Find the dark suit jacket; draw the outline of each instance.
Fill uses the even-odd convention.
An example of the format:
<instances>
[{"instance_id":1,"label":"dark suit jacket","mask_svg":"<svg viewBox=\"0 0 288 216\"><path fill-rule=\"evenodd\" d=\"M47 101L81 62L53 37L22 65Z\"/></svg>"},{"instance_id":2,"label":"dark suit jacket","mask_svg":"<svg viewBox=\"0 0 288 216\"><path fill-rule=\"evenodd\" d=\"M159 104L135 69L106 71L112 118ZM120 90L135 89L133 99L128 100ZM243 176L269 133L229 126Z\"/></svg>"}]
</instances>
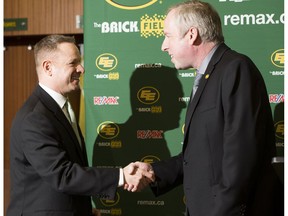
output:
<instances>
[{"instance_id":1,"label":"dark suit jacket","mask_svg":"<svg viewBox=\"0 0 288 216\"><path fill-rule=\"evenodd\" d=\"M119 169L103 169L89 168L87 160L86 151L83 138L81 133L83 150L81 149L74 132L70 124L58 104L39 86L38 86L16 115L11 128L10 164L11 176L11 198L10 205L8 209L7 216L18 216L22 215L35 216L86 216L91 215L91 194L106 199L113 199L118 185L119 175Z\"/></svg>"},{"instance_id":2,"label":"dark suit jacket","mask_svg":"<svg viewBox=\"0 0 288 216\"><path fill-rule=\"evenodd\" d=\"M158 188L154 188L156 194L164 193L178 185L183 183L187 209L191 216L202 216L267 215L275 215L272 210L274 195L274 185L280 183L271 165L271 159L275 154L274 129L271 110L264 81L259 71L249 58L232 50L224 44L221 44L214 54L200 82L197 92L188 107L186 117L183 150L181 154L170 159L153 165L158 181Z\"/></svg>"}]
</instances>

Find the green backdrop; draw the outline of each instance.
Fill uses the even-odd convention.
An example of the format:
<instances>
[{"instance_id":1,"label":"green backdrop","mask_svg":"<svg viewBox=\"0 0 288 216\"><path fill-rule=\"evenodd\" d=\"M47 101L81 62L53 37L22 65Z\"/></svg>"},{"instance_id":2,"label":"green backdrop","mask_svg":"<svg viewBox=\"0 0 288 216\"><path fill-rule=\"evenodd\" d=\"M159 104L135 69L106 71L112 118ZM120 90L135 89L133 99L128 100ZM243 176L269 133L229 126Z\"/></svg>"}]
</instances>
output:
<instances>
[{"instance_id":1,"label":"green backdrop","mask_svg":"<svg viewBox=\"0 0 288 216\"><path fill-rule=\"evenodd\" d=\"M84 60L86 72L84 78L85 113L86 117L86 143L90 165L101 167L123 167L132 161L141 160L149 163L171 157L181 152L183 135L183 127L187 105L194 79L194 70L177 71L173 66L168 55L160 50L163 39L163 21L168 7L180 1L174 0L139 0L135 1L123 0L84 0ZM237 51L246 54L253 60L260 70L265 80L268 89L269 97L274 116L278 156L284 156L284 35L284 0L208 0L220 12L226 44ZM132 193L119 189L116 200L112 201L93 199L94 203L103 215L110 215L139 216L143 215L176 216L184 215L185 207L185 200L181 186L169 193L158 198L154 197L149 188L139 193Z\"/></svg>"}]
</instances>

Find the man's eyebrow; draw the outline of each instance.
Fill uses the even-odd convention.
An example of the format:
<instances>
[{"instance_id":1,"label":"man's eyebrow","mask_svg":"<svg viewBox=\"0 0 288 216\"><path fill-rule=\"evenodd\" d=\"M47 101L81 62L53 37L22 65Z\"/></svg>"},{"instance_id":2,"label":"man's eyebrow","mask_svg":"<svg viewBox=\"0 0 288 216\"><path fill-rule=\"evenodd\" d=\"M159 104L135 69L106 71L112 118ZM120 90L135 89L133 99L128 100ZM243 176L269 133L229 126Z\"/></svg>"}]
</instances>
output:
<instances>
[{"instance_id":1,"label":"man's eyebrow","mask_svg":"<svg viewBox=\"0 0 288 216\"><path fill-rule=\"evenodd\" d=\"M81 58L73 58L75 59L71 59L68 63L69 64L73 64L80 63L81 62Z\"/></svg>"}]
</instances>

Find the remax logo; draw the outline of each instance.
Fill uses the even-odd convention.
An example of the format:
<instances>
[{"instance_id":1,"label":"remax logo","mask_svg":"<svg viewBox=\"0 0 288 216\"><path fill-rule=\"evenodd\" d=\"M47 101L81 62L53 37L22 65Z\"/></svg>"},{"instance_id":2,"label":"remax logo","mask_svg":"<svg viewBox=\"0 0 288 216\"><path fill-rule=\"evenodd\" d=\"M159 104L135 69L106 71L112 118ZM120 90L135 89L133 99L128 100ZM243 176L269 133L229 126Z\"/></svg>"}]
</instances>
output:
<instances>
[{"instance_id":1,"label":"remax logo","mask_svg":"<svg viewBox=\"0 0 288 216\"><path fill-rule=\"evenodd\" d=\"M140 139L163 139L163 135L164 131L162 130L137 130L137 138Z\"/></svg>"},{"instance_id":2,"label":"remax logo","mask_svg":"<svg viewBox=\"0 0 288 216\"><path fill-rule=\"evenodd\" d=\"M141 88L138 92L137 95L138 100L144 104L152 104L156 103L159 99L160 98L160 94L158 90L156 88L149 86Z\"/></svg>"},{"instance_id":3,"label":"remax logo","mask_svg":"<svg viewBox=\"0 0 288 216\"><path fill-rule=\"evenodd\" d=\"M139 3L137 5L130 3L126 3L125 4L125 0L106 0L107 3L117 8L127 10L136 10L145 8L150 6L158 1L159 0L142 0L143 3L141 3L141 0L140 0L136 1ZM130 0L129 2L131 2ZM140 3L138 2L140 1ZM124 3L122 3L123 1Z\"/></svg>"},{"instance_id":4,"label":"remax logo","mask_svg":"<svg viewBox=\"0 0 288 216\"><path fill-rule=\"evenodd\" d=\"M117 96L95 96L93 99L94 106L95 105L119 105L119 101L118 103L119 97Z\"/></svg>"},{"instance_id":5,"label":"remax logo","mask_svg":"<svg viewBox=\"0 0 288 216\"><path fill-rule=\"evenodd\" d=\"M276 50L276 51L272 53L271 57L271 61L274 66L275 64L275 66L280 68L284 68L284 61L285 63L284 54L284 49L280 49Z\"/></svg>"},{"instance_id":6,"label":"remax logo","mask_svg":"<svg viewBox=\"0 0 288 216\"><path fill-rule=\"evenodd\" d=\"M104 53L97 57L95 63L97 68L102 71L110 71L114 69L117 66L118 62L117 58L113 55L109 53Z\"/></svg>"},{"instance_id":7,"label":"remax logo","mask_svg":"<svg viewBox=\"0 0 288 216\"><path fill-rule=\"evenodd\" d=\"M284 94L269 94L269 102L274 104L283 103L284 103Z\"/></svg>"},{"instance_id":8,"label":"remax logo","mask_svg":"<svg viewBox=\"0 0 288 216\"><path fill-rule=\"evenodd\" d=\"M97 131L98 135L105 139L112 139L118 136L118 135L120 131L118 125L110 121L105 121L107 122L103 122L98 126Z\"/></svg>"}]
</instances>

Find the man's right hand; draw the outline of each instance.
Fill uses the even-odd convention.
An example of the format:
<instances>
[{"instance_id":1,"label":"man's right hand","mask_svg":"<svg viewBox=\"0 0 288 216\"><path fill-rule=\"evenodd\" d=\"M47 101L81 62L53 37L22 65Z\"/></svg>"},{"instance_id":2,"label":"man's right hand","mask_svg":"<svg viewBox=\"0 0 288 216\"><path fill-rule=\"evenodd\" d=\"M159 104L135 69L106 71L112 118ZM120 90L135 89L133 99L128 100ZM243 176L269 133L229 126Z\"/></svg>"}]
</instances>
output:
<instances>
[{"instance_id":1,"label":"man's right hand","mask_svg":"<svg viewBox=\"0 0 288 216\"><path fill-rule=\"evenodd\" d=\"M123 169L124 177L124 189L133 192L138 192L142 190L151 183L155 181L155 177L154 172L151 165L147 163L139 162L134 162L136 163L131 163L128 165Z\"/></svg>"}]
</instances>

